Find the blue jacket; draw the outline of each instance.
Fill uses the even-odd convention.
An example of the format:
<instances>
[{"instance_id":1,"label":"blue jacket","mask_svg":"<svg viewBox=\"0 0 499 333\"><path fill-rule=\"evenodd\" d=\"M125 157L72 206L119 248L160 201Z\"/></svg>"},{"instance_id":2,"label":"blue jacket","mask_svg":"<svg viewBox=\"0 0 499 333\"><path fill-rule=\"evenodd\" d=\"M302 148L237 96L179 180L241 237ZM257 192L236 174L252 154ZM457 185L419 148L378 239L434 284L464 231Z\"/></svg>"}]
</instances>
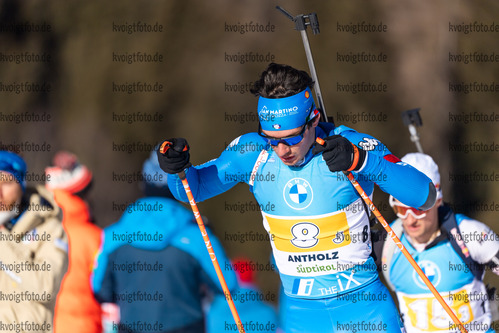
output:
<instances>
[{"instance_id":1,"label":"blue jacket","mask_svg":"<svg viewBox=\"0 0 499 333\"><path fill-rule=\"evenodd\" d=\"M203 323L203 314L201 306L201 285L205 284L217 292L221 292L221 287L213 265L198 227L193 220L193 214L176 201L170 199L157 197L147 197L138 200L129 206L118 222L104 229L102 244L91 279L93 291L97 300L102 303L109 302L118 304L120 308L120 323L113 326L120 332L137 332L144 331L167 332L190 332L183 327L197 327L196 323ZM218 240L208 231L213 248L220 262L228 261ZM229 289L236 288L236 278L234 273L221 268Z\"/></svg>"}]
</instances>

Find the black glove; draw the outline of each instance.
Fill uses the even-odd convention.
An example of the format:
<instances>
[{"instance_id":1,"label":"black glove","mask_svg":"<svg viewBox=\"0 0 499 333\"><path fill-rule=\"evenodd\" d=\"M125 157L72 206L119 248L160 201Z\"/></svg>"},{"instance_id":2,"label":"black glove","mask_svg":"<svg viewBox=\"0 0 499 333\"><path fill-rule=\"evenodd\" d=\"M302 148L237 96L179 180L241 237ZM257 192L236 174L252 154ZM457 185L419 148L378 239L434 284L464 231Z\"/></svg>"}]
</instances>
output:
<instances>
[{"instance_id":1,"label":"black glove","mask_svg":"<svg viewBox=\"0 0 499 333\"><path fill-rule=\"evenodd\" d=\"M344 171L356 171L363 165L366 157L366 151L363 150L355 146L347 139L339 135L333 135L324 139L325 143L321 145L316 142L312 151L313 154L323 153L323 158L331 172Z\"/></svg>"},{"instance_id":2,"label":"black glove","mask_svg":"<svg viewBox=\"0 0 499 333\"><path fill-rule=\"evenodd\" d=\"M190 157L189 152L189 147L186 139L182 138L173 138L164 141L160 146L157 151L158 161L161 168L164 172L171 174L175 174L180 172L191 166L191 164L189 161Z\"/></svg>"}]
</instances>

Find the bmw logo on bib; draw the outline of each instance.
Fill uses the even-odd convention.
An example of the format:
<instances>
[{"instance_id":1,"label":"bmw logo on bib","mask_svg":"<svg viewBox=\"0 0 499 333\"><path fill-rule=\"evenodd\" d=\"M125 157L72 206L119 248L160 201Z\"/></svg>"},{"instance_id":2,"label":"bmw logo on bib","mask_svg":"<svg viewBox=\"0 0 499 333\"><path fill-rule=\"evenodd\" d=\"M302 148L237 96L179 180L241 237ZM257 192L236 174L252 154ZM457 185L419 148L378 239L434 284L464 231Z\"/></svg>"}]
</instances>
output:
<instances>
[{"instance_id":1,"label":"bmw logo on bib","mask_svg":"<svg viewBox=\"0 0 499 333\"><path fill-rule=\"evenodd\" d=\"M441 277L441 273L439 268L434 262L427 260L422 260L422 261L418 263L422 270L434 286L437 287L440 281ZM413 275L413 279L419 287L424 288L422 289L427 289L427 287L423 281L419 276L415 270L414 269Z\"/></svg>"},{"instance_id":2,"label":"bmw logo on bib","mask_svg":"<svg viewBox=\"0 0 499 333\"><path fill-rule=\"evenodd\" d=\"M307 208L311 203L313 199L313 192L311 187L309 183L305 179L299 178L294 178L289 181L285 185L283 193L284 199L287 205L292 208L297 210L301 210Z\"/></svg>"}]
</instances>

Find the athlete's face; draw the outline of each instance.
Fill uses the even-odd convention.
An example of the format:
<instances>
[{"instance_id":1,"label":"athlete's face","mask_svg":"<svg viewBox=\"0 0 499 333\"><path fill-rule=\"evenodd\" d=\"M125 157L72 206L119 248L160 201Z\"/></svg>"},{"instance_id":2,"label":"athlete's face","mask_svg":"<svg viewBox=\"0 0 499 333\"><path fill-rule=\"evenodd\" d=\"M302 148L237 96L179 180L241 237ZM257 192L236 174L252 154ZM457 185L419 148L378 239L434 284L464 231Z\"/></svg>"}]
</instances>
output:
<instances>
[{"instance_id":1,"label":"athlete's face","mask_svg":"<svg viewBox=\"0 0 499 333\"><path fill-rule=\"evenodd\" d=\"M22 195L22 189L20 185L12 174L0 171L0 211L12 210L15 204L19 202Z\"/></svg>"},{"instance_id":2,"label":"athlete's face","mask_svg":"<svg viewBox=\"0 0 499 333\"><path fill-rule=\"evenodd\" d=\"M406 218L401 218L403 224L404 232L414 241L420 244L424 244L428 242L436 232L439 228L438 221L438 208L442 203L442 199L438 199L435 205L425 213L427 214L424 217L418 218L409 211ZM396 200L395 198L395 203L401 203Z\"/></svg>"},{"instance_id":3,"label":"athlete's face","mask_svg":"<svg viewBox=\"0 0 499 333\"><path fill-rule=\"evenodd\" d=\"M287 145L283 143L278 143L278 146L271 146L275 152L284 164L292 166L301 161L307 153L312 145L315 141L315 127L319 124L319 119L318 115L311 125L312 126L307 126L303 135L303 140L292 146ZM263 134L277 139L280 138L284 138L299 135L303 127L299 127L294 129L279 131L266 131L262 130Z\"/></svg>"}]
</instances>

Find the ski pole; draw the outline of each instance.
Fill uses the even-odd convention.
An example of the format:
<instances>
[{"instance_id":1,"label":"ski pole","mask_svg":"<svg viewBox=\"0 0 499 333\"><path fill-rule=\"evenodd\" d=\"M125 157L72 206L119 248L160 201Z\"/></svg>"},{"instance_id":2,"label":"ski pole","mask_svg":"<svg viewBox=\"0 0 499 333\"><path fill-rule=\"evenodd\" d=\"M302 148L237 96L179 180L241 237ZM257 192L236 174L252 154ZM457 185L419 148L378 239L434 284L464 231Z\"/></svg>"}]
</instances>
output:
<instances>
[{"instance_id":1,"label":"ski pole","mask_svg":"<svg viewBox=\"0 0 499 333\"><path fill-rule=\"evenodd\" d=\"M347 176L351 183L369 208L374 214L380 223L381 224L412 266L416 271L420 277L449 315L453 321L459 328L462 333L466 333L468 332L464 326L430 281L424 273L411 255L394 232L366 193L350 172L344 171L343 173ZM324 145L325 141L321 138L317 137L316 142L321 145Z\"/></svg>"},{"instance_id":2,"label":"ski pole","mask_svg":"<svg viewBox=\"0 0 499 333\"><path fill-rule=\"evenodd\" d=\"M233 317L236 323L239 333L245 333L242 323L225 280L210 240L200 213L194 198L190 189L190 187L186 178L185 171L182 171L177 174L181 180L191 207L204 241L217 275ZM160 148L160 153L165 154L168 149L172 147L172 143L168 141L164 141ZM183 149L186 150L187 146Z\"/></svg>"},{"instance_id":3,"label":"ski pole","mask_svg":"<svg viewBox=\"0 0 499 333\"><path fill-rule=\"evenodd\" d=\"M300 14L294 17L280 6L275 7L295 23L295 29L299 31L301 35L311 75L314 82L314 91L315 91L319 106L319 110L324 122L328 122L329 120L326 113L317 75L311 50L306 29L308 24L309 26L310 24L313 34L317 34L320 32L319 25L316 13L311 13L307 15ZM332 117L331 120L332 123Z\"/></svg>"}]
</instances>

